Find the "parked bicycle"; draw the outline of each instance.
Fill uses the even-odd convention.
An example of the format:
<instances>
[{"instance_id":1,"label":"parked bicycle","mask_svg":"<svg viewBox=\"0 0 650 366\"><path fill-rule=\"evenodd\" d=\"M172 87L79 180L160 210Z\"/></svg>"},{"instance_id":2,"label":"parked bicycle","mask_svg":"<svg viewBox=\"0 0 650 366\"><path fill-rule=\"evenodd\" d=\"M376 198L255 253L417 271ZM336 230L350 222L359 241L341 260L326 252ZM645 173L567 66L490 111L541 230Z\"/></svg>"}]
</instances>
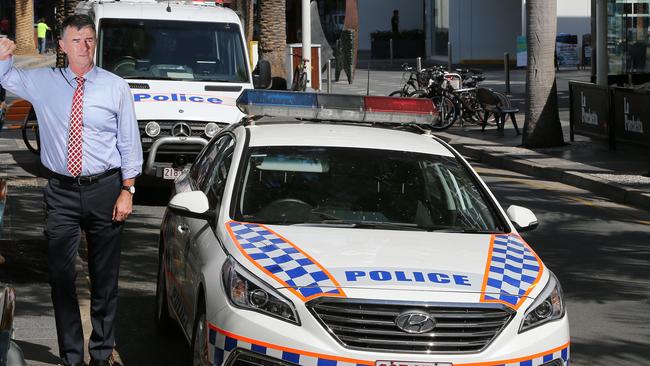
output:
<instances>
[{"instance_id":1,"label":"parked bicycle","mask_svg":"<svg viewBox=\"0 0 650 366\"><path fill-rule=\"evenodd\" d=\"M21 134L26 147L31 152L37 155L40 155L40 141L38 121L33 107L32 107L23 122L21 129Z\"/></svg>"},{"instance_id":2,"label":"parked bicycle","mask_svg":"<svg viewBox=\"0 0 650 366\"><path fill-rule=\"evenodd\" d=\"M407 63L401 64L403 71L402 88L398 90L391 92L388 96L399 97L411 97L415 93L423 89L421 81L423 77L422 73L418 71L414 67L410 67Z\"/></svg>"},{"instance_id":3,"label":"parked bicycle","mask_svg":"<svg viewBox=\"0 0 650 366\"><path fill-rule=\"evenodd\" d=\"M308 77L307 72L307 59L302 59L300 63L294 71L292 83L291 90L296 91L306 91Z\"/></svg>"},{"instance_id":4,"label":"parked bicycle","mask_svg":"<svg viewBox=\"0 0 650 366\"><path fill-rule=\"evenodd\" d=\"M449 128L460 118L461 126L466 123L483 124L484 114L483 109L477 98L476 92L480 84L485 78L480 70L472 69L458 69L454 72L449 72L442 66L435 66L418 71L405 64L401 65L405 71L402 88L389 94L392 96L430 98L438 109L439 115L438 123L430 127L436 130L443 130ZM495 123L493 117L488 122Z\"/></svg>"}]
</instances>

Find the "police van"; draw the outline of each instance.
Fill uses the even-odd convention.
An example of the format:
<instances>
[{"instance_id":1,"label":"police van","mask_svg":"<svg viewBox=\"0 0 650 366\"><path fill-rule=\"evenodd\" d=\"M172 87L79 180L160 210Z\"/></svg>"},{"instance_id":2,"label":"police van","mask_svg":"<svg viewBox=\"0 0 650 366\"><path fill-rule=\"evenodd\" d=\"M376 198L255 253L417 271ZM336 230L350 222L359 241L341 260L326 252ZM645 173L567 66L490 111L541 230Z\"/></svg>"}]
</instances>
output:
<instances>
[{"instance_id":1,"label":"police van","mask_svg":"<svg viewBox=\"0 0 650 366\"><path fill-rule=\"evenodd\" d=\"M262 60L258 66L259 74L253 75L240 19L234 11L212 3L158 2L151 0L93 1L79 2L75 12L89 15L94 19L97 31L96 65L125 78L132 91L145 157L144 174L170 180L175 179L185 164L192 162L204 145L225 126L240 120L243 115L235 105L235 101L243 90L255 87L266 88L270 82L270 64Z\"/></svg>"}]
</instances>

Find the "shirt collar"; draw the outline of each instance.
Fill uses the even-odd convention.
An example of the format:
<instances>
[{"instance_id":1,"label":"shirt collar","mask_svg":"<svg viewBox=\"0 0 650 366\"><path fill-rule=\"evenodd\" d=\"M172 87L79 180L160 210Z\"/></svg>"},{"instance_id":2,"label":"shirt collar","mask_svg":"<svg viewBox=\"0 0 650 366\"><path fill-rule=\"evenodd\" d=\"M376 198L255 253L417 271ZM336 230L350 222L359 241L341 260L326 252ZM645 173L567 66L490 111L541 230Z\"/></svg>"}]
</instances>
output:
<instances>
[{"instance_id":1,"label":"shirt collar","mask_svg":"<svg viewBox=\"0 0 650 366\"><path fill-rule=\"evenodd\" d=\"M90 81L92 83L94 82L97 76L98 71L97 70L97 66L93 65L92 69L85 74L83 76L86 82ZM70 82L72 82L78 76L69 68L71 67L68 67L64 69L65 71L65 75L66 79Z\"/></svg>"}]
</instances>

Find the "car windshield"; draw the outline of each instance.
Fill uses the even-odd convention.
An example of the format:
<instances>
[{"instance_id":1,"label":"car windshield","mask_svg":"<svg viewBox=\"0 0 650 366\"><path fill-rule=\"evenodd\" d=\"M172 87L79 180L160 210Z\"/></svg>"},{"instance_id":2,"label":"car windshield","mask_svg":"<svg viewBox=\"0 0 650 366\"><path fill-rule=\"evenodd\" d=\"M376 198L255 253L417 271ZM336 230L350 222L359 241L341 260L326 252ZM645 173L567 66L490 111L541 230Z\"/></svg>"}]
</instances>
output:
<instances>
[{"instance_id":1,"label":"car windshield","mask_svg":"<svg viewBox=\"0 0 650 366\"><path fill-rule=\"evenodd\" d=\"M494 212L483 190L479 188L466 169L456 158L400 151L335 147L293 147L253 147L249 151L239 196L236 201L235 219L239 221L272 224L307 225L387 229L467 232L503 232L502 222Z\"/></svg>"},{"instance_id":2,"label":"car windshield","mask_svg":"<svg viewBox=\"0 0 650 366\"><path fill-rule=\"evenodd\" d=\"M237 24L225 23L122 19L103 19L100 24L97 65L126 79L159 79L208 81L244 83L249 81L248 69L240 30Z\"/></svg>"}]
</instances>

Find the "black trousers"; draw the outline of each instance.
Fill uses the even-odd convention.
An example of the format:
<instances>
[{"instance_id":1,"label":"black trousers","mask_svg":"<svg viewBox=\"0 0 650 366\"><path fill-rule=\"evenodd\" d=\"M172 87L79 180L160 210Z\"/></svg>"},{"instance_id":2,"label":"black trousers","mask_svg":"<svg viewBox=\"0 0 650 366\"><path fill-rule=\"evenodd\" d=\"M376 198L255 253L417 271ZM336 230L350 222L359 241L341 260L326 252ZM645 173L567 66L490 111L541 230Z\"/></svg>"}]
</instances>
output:
<instances>
[{"instance_id":1,"label":"black trousers","mask_svg":"<svg viewBox=\"0 0 650 366\"><path fill-rule=\"evenodd\" d=\"M106 359L111 355L114 345L114 327L116 316L120 250L119 239L123 226L112 221L113 208L121 190L121 177L118 171L85 186L51 177L44 191L44 200L46 208L45 234L47 241L51 294L54 307L60 356L66 364L83 361L84 349L84 339L75 285L76 275L75 263L80 242L81 229L85 232L88 246L88 268L91 286L91 321L93 329L89 342L89 354L96 359Z\"/></svg>"}]
</instances>

